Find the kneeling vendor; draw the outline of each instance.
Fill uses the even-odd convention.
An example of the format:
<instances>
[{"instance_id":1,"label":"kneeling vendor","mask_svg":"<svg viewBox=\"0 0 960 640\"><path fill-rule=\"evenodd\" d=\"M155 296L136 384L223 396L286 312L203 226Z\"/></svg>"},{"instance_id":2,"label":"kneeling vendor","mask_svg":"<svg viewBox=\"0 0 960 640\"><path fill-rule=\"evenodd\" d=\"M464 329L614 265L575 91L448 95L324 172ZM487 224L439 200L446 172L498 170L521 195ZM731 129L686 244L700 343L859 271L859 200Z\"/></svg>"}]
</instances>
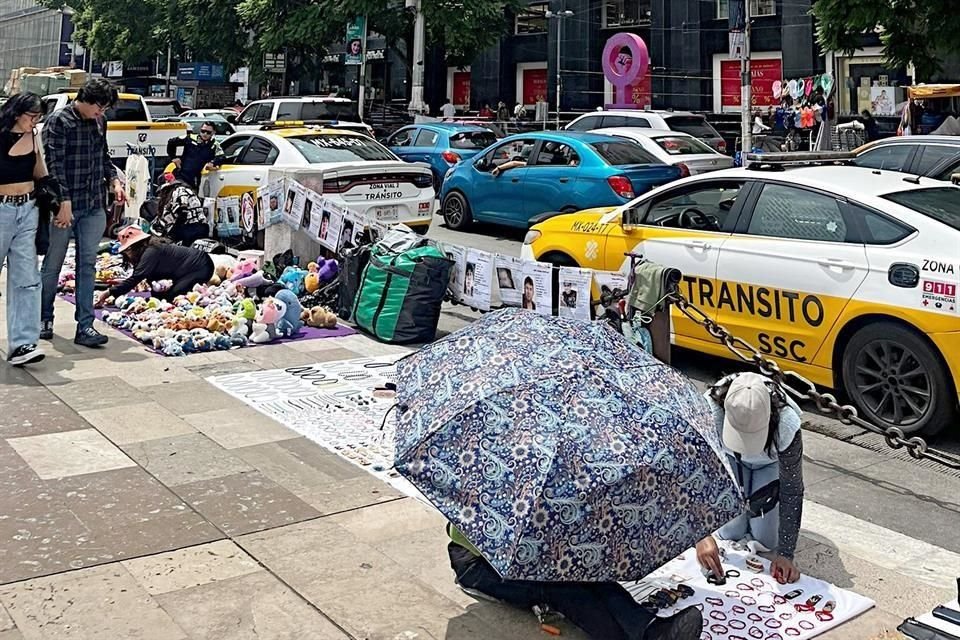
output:
<instances>
[{"instance_id":1,"label":"kneeling vendor","mask_svg":"<svg viewBox=\"0 0 960 640\"><path fill-rule=\"evenodd\" d=\"M118 238L121 244L120 251L134 267L132 275L123 282L101 293L96 300L97 306L102 306L109 297L115 297L123 295L134 289L140 282L145 280L149 283L169 278L173 283L169 289L156 295L168 300L187 293L197 284L206 284L214 273L214 264L207 253L193 248L164 243L154 240L137 226L129 226L120 231Z\"/></svg>"}]
</instances>

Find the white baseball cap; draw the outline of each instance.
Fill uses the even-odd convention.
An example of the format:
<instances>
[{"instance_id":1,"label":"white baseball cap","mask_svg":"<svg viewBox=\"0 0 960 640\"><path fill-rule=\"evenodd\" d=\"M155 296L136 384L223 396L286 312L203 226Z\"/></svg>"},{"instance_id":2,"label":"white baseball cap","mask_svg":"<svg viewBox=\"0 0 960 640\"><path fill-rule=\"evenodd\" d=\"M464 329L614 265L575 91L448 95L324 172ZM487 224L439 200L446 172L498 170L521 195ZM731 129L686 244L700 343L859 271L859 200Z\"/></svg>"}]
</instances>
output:
<instances>
[{"instance_id":1,"label":"white baseball cap","mask_svg":"<svg viewBox=\"0 0 960 640\"><path fill-rule=\"evenodd\" d=\"M729 449L744 456L753 456L761 454L765 448L770 421L771 407L770 392L766 384L767 378L757 373L743 373L736 376L729 386L724 403L724 417L722 435L723 444Z\"/></svg>"}]
</instances>

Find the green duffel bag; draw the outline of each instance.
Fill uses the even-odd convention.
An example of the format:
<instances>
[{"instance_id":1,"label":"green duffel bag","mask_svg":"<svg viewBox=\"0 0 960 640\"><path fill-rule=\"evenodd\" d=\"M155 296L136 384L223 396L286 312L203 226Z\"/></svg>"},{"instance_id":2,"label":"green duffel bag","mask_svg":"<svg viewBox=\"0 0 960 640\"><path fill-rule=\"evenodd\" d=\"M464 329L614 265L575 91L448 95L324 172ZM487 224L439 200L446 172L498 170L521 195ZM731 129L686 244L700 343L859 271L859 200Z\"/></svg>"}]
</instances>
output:
<instances>
[{"instance_id":1,"label":"green duffel bag","mask_svg":"<svg viewBox=\"0 0 960 640\"><path fill-rule=\"evenodd\" d=\"M357 326L382 341L397 344L430 342L435 338L441 308L453 263L435 246L425 245L397 253L389 252L378 246L373 247L354 302L352 315Z\"/></svg>"}]
</instances>

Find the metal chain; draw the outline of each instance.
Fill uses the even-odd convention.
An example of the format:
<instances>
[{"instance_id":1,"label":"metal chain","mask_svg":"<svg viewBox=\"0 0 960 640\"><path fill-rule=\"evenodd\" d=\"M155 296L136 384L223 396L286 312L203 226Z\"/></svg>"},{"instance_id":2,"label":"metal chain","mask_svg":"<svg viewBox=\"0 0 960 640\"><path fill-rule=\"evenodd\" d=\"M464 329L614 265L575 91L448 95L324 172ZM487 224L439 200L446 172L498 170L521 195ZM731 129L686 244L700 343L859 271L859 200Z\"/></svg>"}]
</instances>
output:
<instances>
[{"instance_id":1,"label":"metal chain","mask_svg":"<svg viewBox=\"0 0 960 640\"><path fill-rule=\"evenodd\" d=\"M670 295L670 299L684 315L724 345L741 361L756 365L762 373L777 382L785 391L797 400L811 400L822 413L835 414L842 424L852 424L866 430L883 436L888 446L894 449L906 448L910 456L918 460L926 459L950 468L960 470L960 457L950 453L930 448L925 440L916 436L908 437L897 427L883 428L865 420L859 416L856 408L850 405L840 405L833 393L819 393L814 384L796 372L782 370L776 362L770 359L752 345L743 339L733 335L688 300L675 287Z\"/></svg>"}]
</instances>

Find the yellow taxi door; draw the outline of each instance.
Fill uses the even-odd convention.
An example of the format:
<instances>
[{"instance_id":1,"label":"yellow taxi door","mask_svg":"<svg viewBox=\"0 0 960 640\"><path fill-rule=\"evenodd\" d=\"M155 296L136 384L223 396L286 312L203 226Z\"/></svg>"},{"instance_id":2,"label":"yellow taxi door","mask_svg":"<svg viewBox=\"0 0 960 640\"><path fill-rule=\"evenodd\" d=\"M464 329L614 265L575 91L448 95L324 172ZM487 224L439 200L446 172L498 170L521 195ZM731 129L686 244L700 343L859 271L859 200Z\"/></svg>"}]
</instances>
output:
<instances>
[{"instance_id":1,"label":"yellow taxi door","mask_svg":"<svg viewBox=\"0 0 960 640\"><path fill-rule=\"evenodd\" d=\"M604 251L605 269L627 271L629 266L628 252L642 254L644 258L667 267L679 269L683 275L680 292L693 300L710 299L715 285L720 248L730 236L741 207L741 197L745 181L716 179L683 184L659 193L641 201L623 214L625 219L609 227ZM673 331L676 336L699 341L713 340L702 329L675 309L673 313ZM701 307L708 316L715 317L717 309L708 304ZM701 291L711 295L701 296Z\"/></svg>"},{"instance_id":2,"label":"yellow taxi door","mask_svg":"<svg viewBox=\"0 0 960 640\"><path fill-rule=\"evenodd\" d=\"M200 194L204 197L224 197L240 195L266 184L267 167L264 162L274 148L271 143L260 138L242 135L229 138L222 147L227 160L219 169L204 172L201 182Z\"/></svg>"}]
</instances>

